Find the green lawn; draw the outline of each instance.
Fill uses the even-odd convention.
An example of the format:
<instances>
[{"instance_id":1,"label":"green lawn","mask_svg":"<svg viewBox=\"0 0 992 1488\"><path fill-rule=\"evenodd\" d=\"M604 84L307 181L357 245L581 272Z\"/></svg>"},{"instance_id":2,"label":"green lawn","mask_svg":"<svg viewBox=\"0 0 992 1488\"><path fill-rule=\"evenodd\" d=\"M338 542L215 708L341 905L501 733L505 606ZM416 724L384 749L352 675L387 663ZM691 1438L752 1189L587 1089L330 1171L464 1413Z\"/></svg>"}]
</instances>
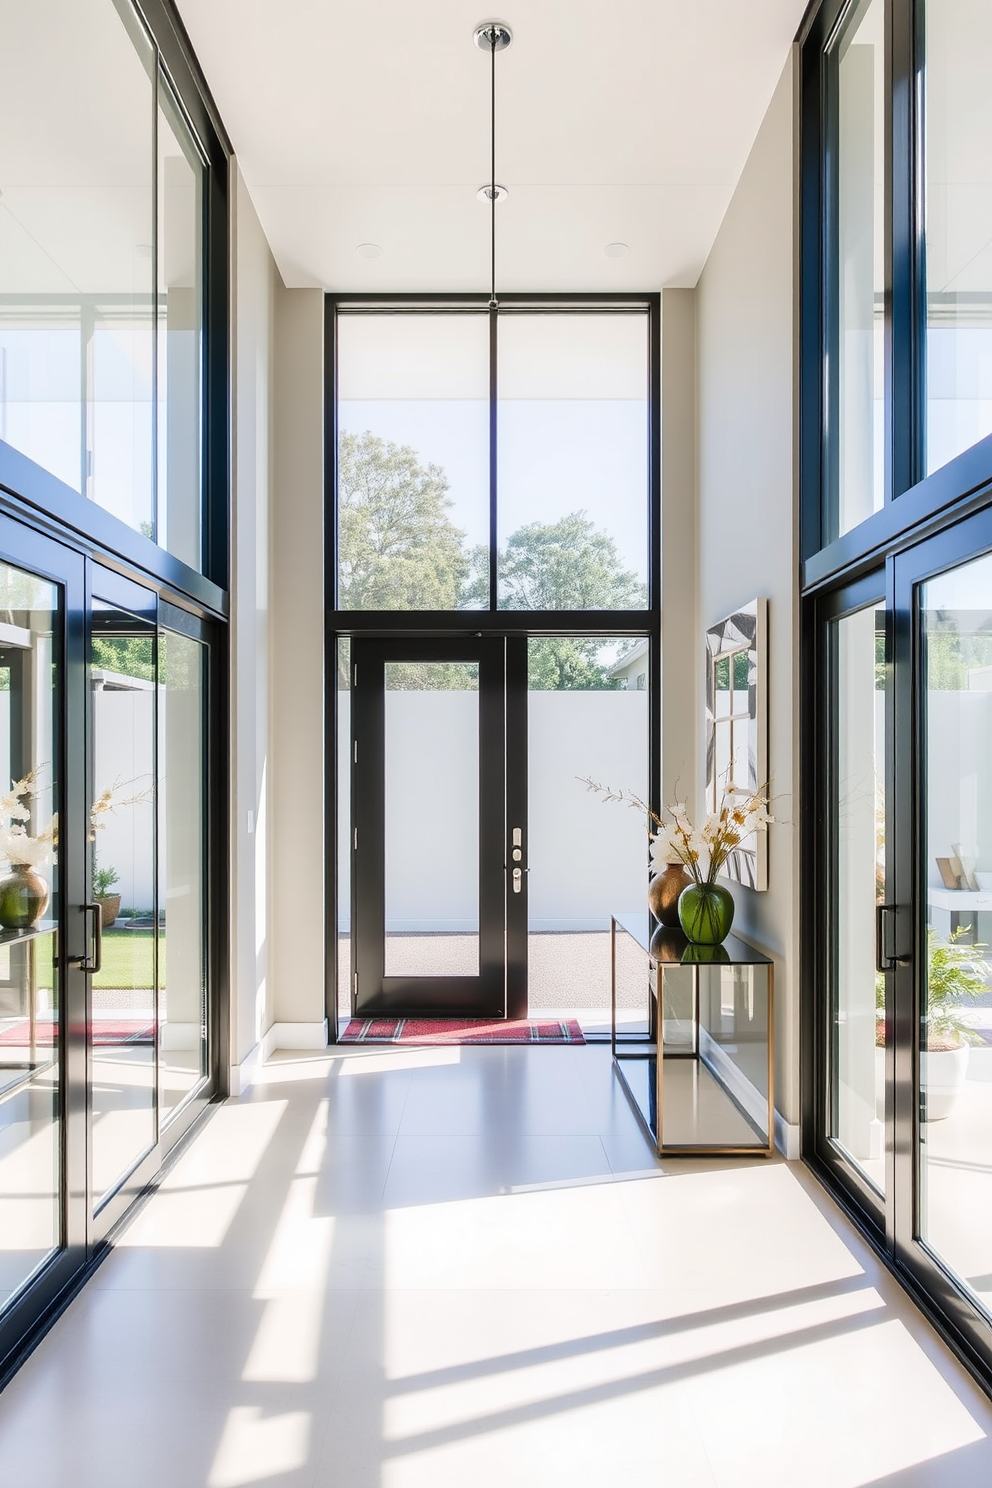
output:
<instances>
[{"instance_id":1,"label":"green lawn","mask_svg":"<svg viewBox=\"0 0 992 1488\"><path fill-rule=\"evenodd\" d=\"M150 929L131 930L115 928L104 930L102 940L102 970L93 980L93 988L98 989L122 988L127 989L152 989L154 969L154 932ZM160 954L164 957L164 936Z\"/></svg>"}]
</instances>

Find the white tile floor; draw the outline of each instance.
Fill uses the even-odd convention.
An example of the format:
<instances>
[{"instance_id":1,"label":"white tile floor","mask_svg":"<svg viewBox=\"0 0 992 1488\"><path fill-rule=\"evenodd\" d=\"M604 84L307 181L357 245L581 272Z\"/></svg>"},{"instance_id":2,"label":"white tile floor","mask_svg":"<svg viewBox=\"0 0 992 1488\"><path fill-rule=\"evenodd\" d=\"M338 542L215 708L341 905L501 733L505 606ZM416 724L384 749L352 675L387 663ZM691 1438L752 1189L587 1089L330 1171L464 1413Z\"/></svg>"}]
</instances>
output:
<instances>
[{"instance_id":1,"label":"white tile floor","mask_svg":"<svg viewBox=\"0 0 992 1488\"><path fill-rule=\"evenodd\" d=\"M612 1074L605 1048L390 1049L278 1058L244 1099L221 1106L123 1236L119 1246L0 1397L0 1482L25 1488L573 1488L967 1488L992 1482L992 1409L803 1170L778 1162L653 1162Z\"/></svg>"}]
</instances>

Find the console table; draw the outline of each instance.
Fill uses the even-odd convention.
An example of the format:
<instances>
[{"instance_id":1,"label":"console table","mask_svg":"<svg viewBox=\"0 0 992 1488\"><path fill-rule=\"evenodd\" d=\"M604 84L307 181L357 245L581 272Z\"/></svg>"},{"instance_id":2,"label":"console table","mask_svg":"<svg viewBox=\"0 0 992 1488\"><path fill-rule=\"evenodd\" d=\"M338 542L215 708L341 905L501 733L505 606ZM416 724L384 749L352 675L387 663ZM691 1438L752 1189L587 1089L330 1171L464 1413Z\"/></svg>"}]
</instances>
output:
<instances>
[{"instance_id":1,"label":"console table","mask_svg":"<svg viewBox=\"0 0 992 1488\"><path fill-rule=\"evenodd\" d=\"M774 1151L774 1060L773 967L771 959L734 934L717 947L691 945L680 931L661 928L649 913L614 913L611 922L611 1047L615 1071L658 1155L771 1155ZM647 981L650 1039L636 1042L617 1038L617 957L635 958Z\"/></svg>"}]
</instances>

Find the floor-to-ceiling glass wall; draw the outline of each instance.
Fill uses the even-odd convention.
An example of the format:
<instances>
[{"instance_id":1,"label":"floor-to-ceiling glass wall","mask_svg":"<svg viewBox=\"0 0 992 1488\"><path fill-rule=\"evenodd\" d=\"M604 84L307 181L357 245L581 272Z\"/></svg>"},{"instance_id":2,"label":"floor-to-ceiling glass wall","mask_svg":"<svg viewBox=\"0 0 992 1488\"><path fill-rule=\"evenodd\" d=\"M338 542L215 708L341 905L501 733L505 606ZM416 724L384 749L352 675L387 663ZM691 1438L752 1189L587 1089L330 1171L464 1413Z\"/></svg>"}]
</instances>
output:
<instances>
[{"instance_id":1,"label":"floor-to-ceiling glass wall","mask_svg":"<svg viewBox=\"0 0 992 1488\"><path fill-rule=\"evenodd\" d=\"M992 12L976 0L891 0L888 6L823 0L803 44L803 288L801 442L804 568L805 764L804 946L811 997L804 1037L806 1154L884 1246L894 1267L926 1294L952 1340L986 1381L992 1379L992 1250L988 1245L992 1160L992 1063L992 862L987 804L992 656L992 323L988 318L992 250L992 111L982 79L992 63Z\"/></svg>"},{"instance_id":2,"label":"floor-to-ceiling glass wall","mask_svg":"<svg viewBox=\"0 0 992 1488\"><path fill-rule=\"evenodd\" d=\"M226 568L226 152L201 80L161 0L39 0L37 6L2 5L0 144L5 162L0 222L0 1372L97 1250L216 1086L216 964L223 877L210 868L222 840L220 793L210 787L224 730L210 702L223 669ZM32 529L44 513L45 537Z\"/></svg>"}]
</instances>

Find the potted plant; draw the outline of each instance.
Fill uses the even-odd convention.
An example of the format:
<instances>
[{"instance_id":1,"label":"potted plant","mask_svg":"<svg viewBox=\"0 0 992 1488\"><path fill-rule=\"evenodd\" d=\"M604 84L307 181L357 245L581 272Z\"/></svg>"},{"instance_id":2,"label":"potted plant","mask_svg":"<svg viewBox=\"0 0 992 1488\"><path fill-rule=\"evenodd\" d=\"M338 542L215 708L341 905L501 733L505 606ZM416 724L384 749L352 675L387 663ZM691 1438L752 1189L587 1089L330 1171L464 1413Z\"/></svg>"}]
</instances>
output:
<instances>
[{"instance_id":1,"label":"potted plant","mask_svg":"<svg viewBox=\"0 0 992 1488\"><path fill-rule=\"evenodd\" d=\"M990 989L988 979L991 970L978 954L986 946L960 941L965 927L953 931L948 941L939 938L933 926L927 926L927 968L925 1040L921 1048L921 1085L924 1119L931 1121L945 1119L951 1112L966 1081L970 1046L981 1041L961 1014L961 1004L968 999L986 994ZM876 979L876 1043L885 1046L884 1018L885 979L881 974Z\"/></svg>"},{"instance_id":2,"label":"potted plant","mask_svg":"<svg viewBox=\"0 0 992 1488\"><path fill-rule=\"evenodd\" d=\"M121 893L112 893L113 888L119 881L119 875L112 866L106 867L94 867L92 878L92 887L94 897L101 907L101 927L106 929L113 925L120 911L121 901Z\"/></svg>"}]
</instances>

